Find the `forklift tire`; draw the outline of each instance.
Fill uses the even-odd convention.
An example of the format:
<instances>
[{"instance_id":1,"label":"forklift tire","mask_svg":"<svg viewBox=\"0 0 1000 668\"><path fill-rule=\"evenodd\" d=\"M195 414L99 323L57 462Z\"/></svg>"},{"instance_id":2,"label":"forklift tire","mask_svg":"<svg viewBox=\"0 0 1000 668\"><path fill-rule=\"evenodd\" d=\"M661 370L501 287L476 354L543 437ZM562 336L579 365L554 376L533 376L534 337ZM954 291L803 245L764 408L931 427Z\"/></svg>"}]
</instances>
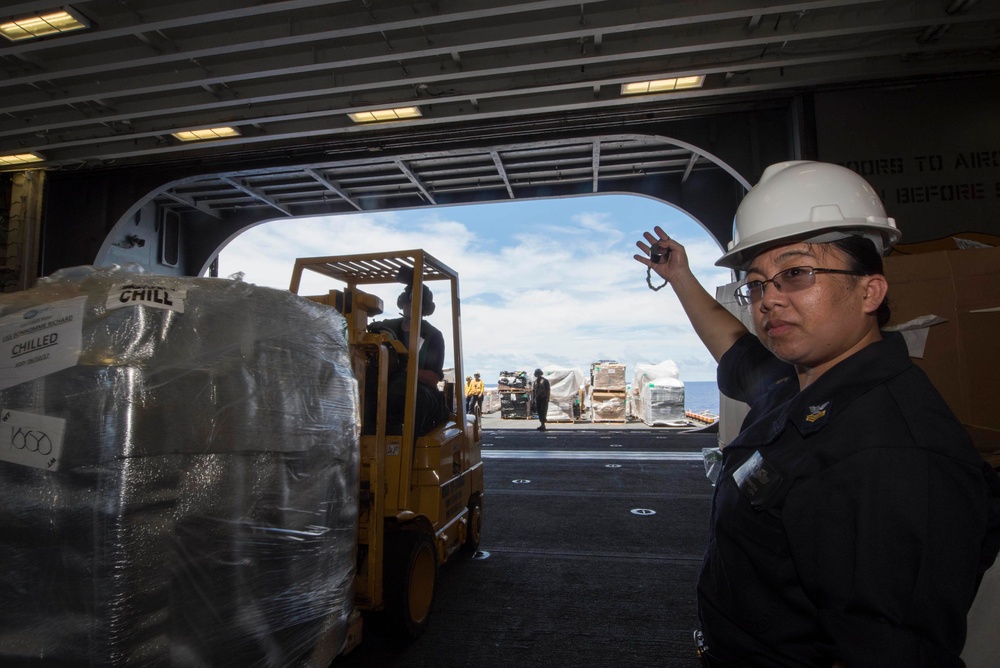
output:
<instances>
[{"instance_id":1,"label":"forklift tire","mask_svg":"<svg viewBox=\"0 0 1000 668\"><path fill-rule=\"evenodd\" d=\"M387 625L393 633L403 638L415 639L419 637L427 625L436 588L438 569L437 557L433 536L420 531L393 530L386 533L386 561L384 571L385 613Z\"/></svg>"},{"instance_id":2,"label":"forklift tire","mask_svg":"<svg viewBox=\"0 0 1000 668\"><path fill-rule=\"evenodd\" d=\"M467 531L465 540L462 546L462 550L465 554L470 556L475 554L479 549L481 537L483 510L481 496L475 495L470 500L468 505L467 526Z\"/></svg>"}]
</instances>

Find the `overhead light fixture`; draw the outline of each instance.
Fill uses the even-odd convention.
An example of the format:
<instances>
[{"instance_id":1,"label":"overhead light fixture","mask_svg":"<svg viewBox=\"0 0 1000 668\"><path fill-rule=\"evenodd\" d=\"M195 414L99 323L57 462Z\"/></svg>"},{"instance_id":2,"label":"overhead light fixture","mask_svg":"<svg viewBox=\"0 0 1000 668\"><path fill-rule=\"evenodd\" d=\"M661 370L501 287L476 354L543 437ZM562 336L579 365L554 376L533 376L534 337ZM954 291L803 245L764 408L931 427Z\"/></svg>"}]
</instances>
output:
<instances>
[{"instance_id":1,"label":"overhead light fixture","mask_svg":"<svg viewBox=\"0 0 1000 668\"><path fill-rule=\"evenodd\" d=\"M421 117L422 115L420 107L405 107L384 109L352 113L348 114L349 118L356 123L362 123L381 122L403 120Z\"/></svg>"},{"instance_id":2,"label":"overhead light fixture","mask_svg":"<svg viewBox=\"0 0 1000 668\"><path fill-rule=\"evenodd\" d=\"M54 10L3 22L0 26L0 33L10 41L20 41L89 28L91 24L84 17L68 7L58 10Z\"/></svg>"},{"instance_id":3,"label":"overhead light fixture","mask_svg":"<svg viewBox=\"0 0 1000 668\"><path fill-rule=\"evenodd\" d=\"M240 131L236 128L227 126L217 127L171 133L174 137L181 141L195 141L217 139L227 138L241 136Z\"/></svg>"},{"instance_id":4,"label":"overhead light fixture","mask_svg":"<svg viewBox=\"0 0 1000 668\"><path fill-rule=\"evenodd\" d=\"M635 95L665 92L702 87L705 79L704 75L692 76L635 82L621 84L621 95Z\"/></svg>"},{"instance_id":5,"label":"overhead light fixture","mask_svg":"<svg viewBox=\"0 0 1000 668\"><path fill-rule=\"evenodd\" d=\"M26 153L22 154L0 155L0 166L16 166L43 161L44 158L34 153Z\"/></svg>"}]
</instances>

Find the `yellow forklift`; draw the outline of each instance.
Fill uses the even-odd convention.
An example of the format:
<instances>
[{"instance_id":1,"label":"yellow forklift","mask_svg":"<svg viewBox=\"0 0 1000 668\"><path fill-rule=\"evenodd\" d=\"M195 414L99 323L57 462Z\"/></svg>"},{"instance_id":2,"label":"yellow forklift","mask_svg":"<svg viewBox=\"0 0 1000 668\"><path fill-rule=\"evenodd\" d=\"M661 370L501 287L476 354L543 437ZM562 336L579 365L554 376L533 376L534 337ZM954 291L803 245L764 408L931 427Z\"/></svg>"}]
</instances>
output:
<instances>
[{"instance_id":1,"label":"yellow forklift","mask_svg":"<svg viewBox=\"0 0 1000 668\"><path fill-rule=\"evenodd\" d=\"M336 280L338 286L325 294L306 297L337 309L345 318L352 367L359 386L360 412L360 507L354 604L359 611L382 611L391 629L415 639L425 628L435 592L439 567L458 552L475 553L481 537L483 502L483 470L481 456L481 424L466 418L463 382L446 382L444 390L448 419L422 436L415 432L418 356L407 351L419 350L419 327L412 327L407 341L401 341L387 331L371 331L371 318L384 312L381 298L362 290L364 286L409 282L413 295L421 295L425 283L442 281L451 289L451 349L454 362L454 380L463 378L458 275L453 270L421 250L305 258L296 260L289 290L298 295L305 270ZM392 429L387 420L388 384L393 367L399 372L405 364L406 388L401 429ZM355 612L344 653L354 648L361 640L361 615ZM412 299L409 322L420 323L423 316L421 299ZM441 327L447 346L449 331Z\"/></svg>"}]
</instances>

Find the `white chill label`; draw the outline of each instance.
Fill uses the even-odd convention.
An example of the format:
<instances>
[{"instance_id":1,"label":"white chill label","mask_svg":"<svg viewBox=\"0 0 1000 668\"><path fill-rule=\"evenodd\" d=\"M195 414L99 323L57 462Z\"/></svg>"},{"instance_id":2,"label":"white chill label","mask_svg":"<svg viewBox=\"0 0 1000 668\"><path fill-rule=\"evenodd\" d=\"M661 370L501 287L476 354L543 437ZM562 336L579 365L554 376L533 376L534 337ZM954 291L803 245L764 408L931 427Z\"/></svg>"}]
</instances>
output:
<instances>
[{"instance_id":1,"label":"white chill label","mask_svg":"<svg viewBox=\"0 0 1000 668\"><path fill-rule=\"evenodd\" d=\"M111 310L128 306L144 306L168 310L183 313L185 309L186 288L168 288L161 284L149 283L127 283L113 289L109 292L106 302L106 309Z\"/></svg>"}]
</instances>

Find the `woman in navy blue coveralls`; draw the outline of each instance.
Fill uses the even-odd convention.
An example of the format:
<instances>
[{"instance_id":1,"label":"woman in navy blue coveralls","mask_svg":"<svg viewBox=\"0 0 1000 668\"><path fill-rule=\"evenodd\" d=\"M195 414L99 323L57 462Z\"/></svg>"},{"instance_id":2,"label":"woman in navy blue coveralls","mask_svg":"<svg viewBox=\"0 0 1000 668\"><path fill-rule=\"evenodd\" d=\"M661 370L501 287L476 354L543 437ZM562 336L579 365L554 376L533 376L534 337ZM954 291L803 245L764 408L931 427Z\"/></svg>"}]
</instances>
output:
<instances>
[{"instance_id":1,"label":"woman in navy blue coveralls","mask_svg":"<svg viewBox=\"0 0 1000 668\"><path fill-rule=\"evenodd\" d=\"M657 226L636 244L644 254L634 256L670 283L697 333L718 362L718 384L723 394L751 405L739 436L723 449L723 465L713 500L709 541L698 583L699 647L705 666L809 666L861 668L960 666L968 613L981 579L1000 549L1000 480L975 451L964 430L922 371L912 364L900 335L881 331L889 316L881 257L901 236L871 187L850 170L826 163L792 162L770 166L742 202L736 215L736 239L718 264L746 273L736 298L751 314L756 336L700 286L690 270L684 248ZM650 263L650 248L666 259Z\"/></svg>"}]
</instances>

